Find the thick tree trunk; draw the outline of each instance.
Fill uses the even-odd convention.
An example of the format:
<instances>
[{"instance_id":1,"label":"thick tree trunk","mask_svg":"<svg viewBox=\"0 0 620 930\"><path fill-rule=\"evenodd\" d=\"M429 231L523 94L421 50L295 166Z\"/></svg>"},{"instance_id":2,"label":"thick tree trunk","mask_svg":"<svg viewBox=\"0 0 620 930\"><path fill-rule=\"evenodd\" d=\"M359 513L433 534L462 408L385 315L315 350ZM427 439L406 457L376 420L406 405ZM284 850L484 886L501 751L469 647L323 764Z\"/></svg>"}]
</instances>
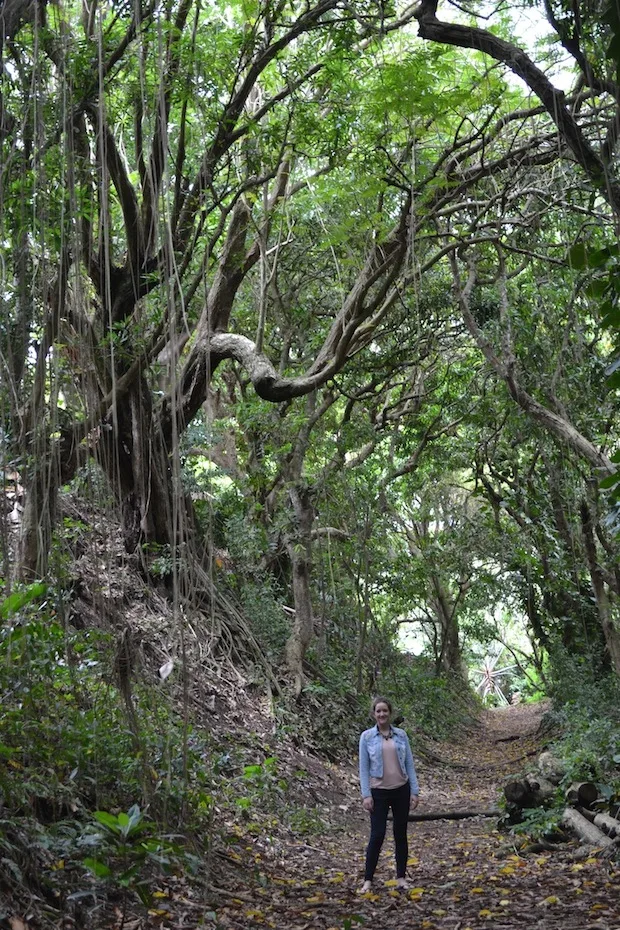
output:
<instances>
[{"instance_id":1,"label":"thick tree trunk","mask_svg":"<svg viewBox=\"0 0 620 930\"><path fill-rule=\"evenodd\" d=\"M314 626L310 587L311 565L311 533L314 516L314 511L307 488L293 487L290 492L290 498L295 515L295 530L287 544L292 566L292 582L295 613L293 627L286 646L286 661L294 680L295 695L299 697L304 683L303 663L306 651L313 638Z\"/></svg>"},{"instance_id":2,"label":"thick tree trunk","mask_svg":"<svg viewBox=\"0 0 620 930\"><path fill-rule=\"evenodd\" d=\"M56 525L58 489L72 479L78 467L78 455L70 433L62 431L59 440L50 440L47 435L39 436L29 454L35 464L30 474L23 474L22 479L25 487L24 506L16 555L14 575L20 581L29 582L47 575L52 535Z\"/></svg>"},{"instance_id":3,"label":"thick tree trunk","mask_svg":"<svg viewBox=\"0 0 620 930\"><path fill-rule=\"evenodd\" d=\"M15 573L18 580L27 583L46 576L52 535L56 520L58 483L55 466L51 462L49 468L37 467L30 480L26 480L25 487L24 507L17 550L16 569Z\"/></svg>"},{"instance_id":4,"label":"thick tree trunk","mask_svg":"<svg viewBox=\"0 0 620 930\"><path fill-rule=\"evenodd\" d=\"M125 548L131 553L144 542L161 546L172 544L174 536L173 527L173 491L169 455L154 420L150 395L147 385L141 379L125 399L117 414L117 429L104 436L101 463L120 505Z\"/></svg>"}]
</instances>

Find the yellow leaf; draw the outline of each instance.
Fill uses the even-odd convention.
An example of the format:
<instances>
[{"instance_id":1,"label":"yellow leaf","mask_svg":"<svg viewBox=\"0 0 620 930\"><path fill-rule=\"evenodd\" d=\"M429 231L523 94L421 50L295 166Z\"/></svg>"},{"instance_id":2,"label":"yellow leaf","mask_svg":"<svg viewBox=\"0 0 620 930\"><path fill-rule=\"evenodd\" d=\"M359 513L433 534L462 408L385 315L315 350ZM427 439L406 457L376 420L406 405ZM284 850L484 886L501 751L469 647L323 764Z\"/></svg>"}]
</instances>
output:
<instances>
[{"instance_id":1,"label":"yellow leaf","mask_svg":"<svg viewBox=\"0 0 620 930\"><path fill-rule=\"evenodd\" d=\"M399 892L391 888L388 892L388 896L395 898L399 898L400 896Z\"/></svg>"},{"instance_id":2,"label":"yellow leaf","mask_svg":"<svg viewBox=\"0 0 620 930\"><path fill-rule=\"evenodd\" d=\"M329 882L334 884L338 884L343 882L344 878L344 873L340 872L334 876L329 879Z\"/></svg>"},{"instance_id":3,"label":"yellow leaf","mask_svg":"<svg viewBox=\"0 0 620 930\"><path fill-rule=\"evenodd\" d=\"M170 916L170 912L168 910L160 908L155 909L149 909L148 911L149 915L159 917L165 917Z\"/></svg>"},{"instance_id":4,"label":"yellow leaf","mask_svg":"<svg viewBox=\"0 0 620 930\"><path fill-rule=\"evenodd\" d=\"M590 910L597 910L608 909L608 905L607 905L603 903L595 903L595 904L591 906Z\"/></svg>"},{"instance_id":5,"label":"yellow leaf","mask_svg":"<svg viewBox=\"0 0 620 930\"><path fill-rule=\"evenodd\" d=\"M511 902L507 899L501 899L499 903L501 904L499 905L504 907L509 905L510 903Z\"/></svg>"},{"instance_id":6,"label":"yellow leaf","mask_svg":"<svg viewBox=\"0 0 620 930\"><path fill-rule=\"evenodd\" d=\"M308 879L301 882L302 885L305 886L314 885L317 883L316 880L311 879Z\"/></svg>"},{"instance_id":7,"label":"yellow leaf","mask_svg":"<svg viewBox=\"0 0 620 930\"><path fill-rule=\"evenodd\" d=\"M306 902L310 904L316 904L321 903L325 900L325 896L322 892L318 894L310 897L306 899Z\"/></svg>"},{"instance_id":8,"label":"yellow leaf","mask_svg":"<svg viewBox=\"0 0 620 930\"><path fill-rule=\"evenodd\" d=\"M574 872L576 872L580 871L584 869L584 867L583 863L576 863L572 865L570 870Z\"/></svg>"},{"instance_id":9,"label":"yellow leaf","mask_svg":"<svg viewBox=\"0 0 620 930\"><path fill-rule=\"evenodd\" d=\"M55 863L51 866L51 870L54 871L59 870L63 870L65 866L65 861L64 859L60 859Z\"/></svg>"},{"instance_id":10,"label":"yellow leaf","mask_svg":"<svg viewBox=\"0 0 620 930\"><path fill-rule=\"evenodd\" d=\"M485 891L481 888L479 887L475 887L470 890L471 895L472 894L483 894L484 892Z\"/></svg>"},{"instance_id":11,"label":"yellow leaf","mask_svg":"<svg viewBox=\"0 0 620 930\"><path fill-rule=\"evenodd\" d=\"M417 887L410 890L410 895L421 895L424 893L425 889L420 887Z\"/></svg>"},{"instance_id":12,"label":"yellow leaf","mask_svg":"<svg viewBox=\"0 0 620 930\"><path fill-rule=\"evenodd\" d=\"M167 898L168 896L167 892L160 891L157 891L153 892L153 897L156 898Z\"/></svg>"},{"instance_id":13,"label":"yellow leaf","mask_svg":"<svg viewBox=\"0 0 620 930\"><path fill-rule=\"evenodd\" d=\"M509 866L505 866L499 870L500 874L505 875L510 875L515 874L515 870L513 867Z\"/></svg>"},{"instance_id":14,"label":"yellow leaf","mask_svg":"<svg viewBox=\"0 0 620 930\"><path fill-rule=\"evenodd\" d=\"M549 861L549 857L541 857L535 860L537 865L544 865Z\"/></svg>"},{"instance_id":15,"label":"yellow leaf","mask_svg":"<svg viewBox=\"0 0 620 930\"><path fill-rule=\"evenodd\" d=\"M551 895L539 902L540 905L545 906L549 906L558 905L559 901L558 897L554 895Z\"/></svg>"},{"instance_id":16,"label":"yellow leaf","mask_svg":"<svg viewBox=\"0 0 620 930\"><path fill-rule=\"evenodd\" d=\"M410 857L407 861L407 865L410 866L418 865L419 863L419 859L415 857Z\"/></svg>"},{"instance_id":17,"label":"yellow leaf","mask_svg":"<svg viewBox=\"0 0 620 930\"><path fill-rule=\"evenodd\" d=\"M492 912L488 909L481 909L479 912L479 916L483 918L488 918L492 916Z\"/></svg>"},{"instance_id":18,"label":"yellow leaf","mask_svg":"<svg viewBox=\"0 0 620 930\"><path fill-rule=\"evenodd\" d=\"M432 910L432 913L437 916L445 916L448 912L443 909L440 908Z\"/></svg>"}]
</instances>

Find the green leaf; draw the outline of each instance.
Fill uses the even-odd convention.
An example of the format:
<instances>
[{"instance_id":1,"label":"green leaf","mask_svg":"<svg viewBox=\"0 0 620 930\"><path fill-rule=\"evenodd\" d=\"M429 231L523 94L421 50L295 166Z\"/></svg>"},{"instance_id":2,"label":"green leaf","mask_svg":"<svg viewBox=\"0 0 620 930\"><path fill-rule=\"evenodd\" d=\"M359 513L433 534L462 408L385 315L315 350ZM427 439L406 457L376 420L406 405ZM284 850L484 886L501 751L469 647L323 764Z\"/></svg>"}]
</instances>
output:
<instances>
[{"instance_id":1,"label":"green leaf","mask_svg":"<svg viewBox=\"0 0 620 930\"><path fill-rule=\"evenodd\" d=\"M118 831L119 829L119 823L117 817L105 811L95 811L94 816L97 821L103 825L113 830Z\"/></svg>"},{"instance_id":2,"label":"green leaf","mask_svg":"<svg viewBox=\"0 0 620 930\"><path fill-rule=\"evenodd\" d=\"M12 614L20 610L25 606L37 598L43 596L47 590L47 585L43 583L34 583L23 591L17 591L6 597L0 606L0 613L3 619L7 619Z\"/></svg>"},{"instance_id":3,"label":"green leaf","mask_svg":"<svg viewBox=\"0 0 620 930\"><path fill-rule=\"evenodd\" d=\"M88 858L83 861L83 865L97 877L100 878L109 878L112 874L111 869L104 863L99 860Z\"/></svg>"},{"instance_id":4,"label":"green leaf","mask_svg":"<svg viewBox=\"0 0 620 930\"><path fill-rule=\"evenodd\" d=\"M567 260L570 266L575 270L582 270L588 267L587 256L587 251L585 245L582 243L577 243L568 252Z\"/></svg>"}]
</instances>

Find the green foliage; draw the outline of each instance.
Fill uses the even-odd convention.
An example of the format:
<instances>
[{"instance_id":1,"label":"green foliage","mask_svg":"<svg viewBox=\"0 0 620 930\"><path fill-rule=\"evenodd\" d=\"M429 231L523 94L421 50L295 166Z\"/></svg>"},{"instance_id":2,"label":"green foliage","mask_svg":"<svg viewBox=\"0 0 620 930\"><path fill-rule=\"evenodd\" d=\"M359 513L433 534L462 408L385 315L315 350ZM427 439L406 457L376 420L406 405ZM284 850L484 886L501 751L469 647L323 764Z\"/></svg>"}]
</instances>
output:
<instances>
[{"instance_id":1,"label":"green foliage","mask_svg":"<svg viewBox=\"0 0 620 930\"><path fill-rule=\"evenodd\" d=\"M146 820L143 813L137 805L133 805L127 812L121 812L116 815L106 811L94 811L95 822L82 840L88 839L88 844L96 847L97 855L83 859L83 866L98 879L103 879L135 893L146 907L153 905L149 887L153 879L152 870L167 872L184 870L191 860L186 857L181 846L162 834L154 823Z\"/></svg>"},{"instance_id":2,"label":"green foliage","mask_svg":"<svg viewBox=\"0 0 620 930\"><path fill-rule=\"evenodd\" d=\"M565 734L554 749L567 765L566 782L588 780L612 785L615 791L620 790L620 682L617 677L606 673L599 668L596 657L588 659L560 652L555 659L553 666L553 693L557 711L557 721Z\"/></svg>"},{"instance_id":3,"label":"green foliage","mask_svg":"<svg viewBox=\"0 0 620 930\"><path fill-rule=\"evenodd\" d=\"M512 832L518 834L524 834L534 840L548 837L559 831L562 814L565 804L549 807L537 807L523 810L520 815L522 819L512 827Z\"/></svg>"}]
</instances>

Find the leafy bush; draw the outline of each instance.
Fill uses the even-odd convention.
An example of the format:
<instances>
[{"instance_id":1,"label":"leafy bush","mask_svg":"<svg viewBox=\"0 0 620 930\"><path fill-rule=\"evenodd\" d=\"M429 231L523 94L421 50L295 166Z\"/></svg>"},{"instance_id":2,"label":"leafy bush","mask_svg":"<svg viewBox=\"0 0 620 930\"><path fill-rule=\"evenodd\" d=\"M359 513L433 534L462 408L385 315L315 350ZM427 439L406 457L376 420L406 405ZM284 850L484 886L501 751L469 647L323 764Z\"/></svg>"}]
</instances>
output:
<instances>
[{"instance_id":1,"label":"leafy bush","mask_svg":"<svg viewBox=\"0 0 620 930\"><path fill-rule=\"evenodd\" d=\"M554 658L552 687L555 706L556 722L563 730L563 736L554 749L567 765L566 782L585 779L606 783L610 780L620 788L620 679L600 668L594 657L582 657L572 656L564 651L559 651Z\"/></svg>"}]
</instances>

